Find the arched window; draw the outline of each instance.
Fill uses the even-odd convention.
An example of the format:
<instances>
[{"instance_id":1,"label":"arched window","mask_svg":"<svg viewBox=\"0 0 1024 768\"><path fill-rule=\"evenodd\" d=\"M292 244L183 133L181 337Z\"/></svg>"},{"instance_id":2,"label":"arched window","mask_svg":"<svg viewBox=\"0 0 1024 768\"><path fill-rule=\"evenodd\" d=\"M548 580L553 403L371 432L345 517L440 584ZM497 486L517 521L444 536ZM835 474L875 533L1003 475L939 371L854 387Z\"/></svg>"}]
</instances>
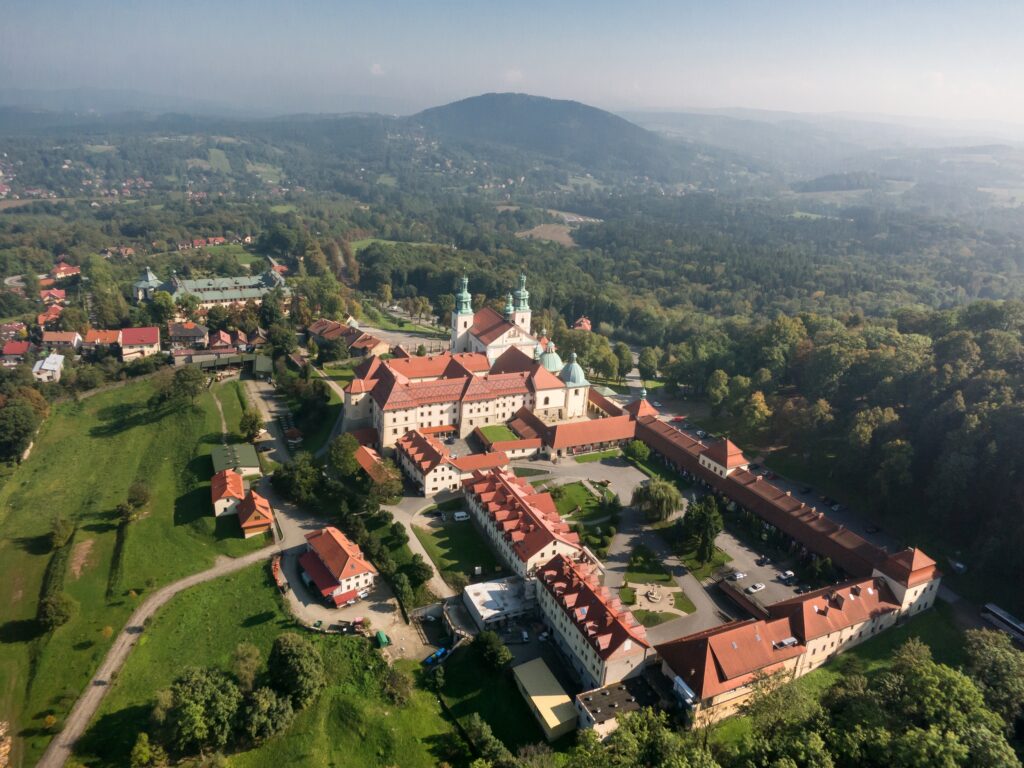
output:
<instances>
[{"instance_id":1,"label":"arched window","mask_svg":"<svg viewBox=\"0 0 1024 768\"><path fill-rule=\"evenodd\" d=\"M545 396L544 401L544 405L548 405L550 401L550 397L549 396Z\"/></svg>"}]
</instances>

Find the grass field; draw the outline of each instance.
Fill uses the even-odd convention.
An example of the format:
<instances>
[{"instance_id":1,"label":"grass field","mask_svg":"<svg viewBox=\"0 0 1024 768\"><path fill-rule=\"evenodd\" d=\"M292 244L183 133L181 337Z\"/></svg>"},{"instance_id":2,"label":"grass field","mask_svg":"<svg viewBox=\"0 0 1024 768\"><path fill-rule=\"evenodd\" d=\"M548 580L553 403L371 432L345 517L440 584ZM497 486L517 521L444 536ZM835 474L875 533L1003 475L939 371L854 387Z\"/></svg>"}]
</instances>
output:
<instances>
[{"instance_id":1,"label":"grass field","mask_svg":"<svg viewBox=\"0 0 1024 768\"><path fill-rule=\"evenodd\" d=\"M220 421L210 393L197 397L196 406L175 410L148 407L151 385L143 381L58 408L42 427L31 457L13 472L0 494L0 576L9 599L0 602L0 711L11 715L21 740L15 742L15 764L32 765L50 738L41 725L48 714L61 721L112 642L104 628L120 629L141 594L211 565L218 554L239 555L265 544L262 539L241 540L235 520L214 521L209 503L210 450L220 439ZM34 620L40 588L51 554L46 537L53 513L60 510L77 523L63 589L81 606L73 619L50 635L39 636ZM153 495L141 518L121 532L115 507L126 498L128 486L138 478L148 482Z\"/></svg>"},{"instance_id":2,"label":"grass field","mask_svg":"<svg viewBox=\"0 0 1024 768\"><path fill-rule=\"evenodd\" d=\"M696 550L695 546L689 547L681 554L680 558L692 575L700 581L708 578L716 571L731 561L731 557L717 546L710 562L706 563L700 563L696 556Z\"/></svg>"},{"instance_id":3,"label":"grass field","mask_svg":"<svg viewBox=\"0 0 1024 768\"><path fill-rule=\"evenodd\" d=\"M673 603L675 608L688 614L692 614L696 611L696 607L690 598L689 598L684 591L681 590L672 594Z\"/></svg>"},{"instance_id":4,"label":"grass field","mask_svg":"<svg viewBox=\"0 0 1024 768\"><path fill-rule=\"evenodd\" d=\"M602 516L599 507L599 499L581 482L577 481L560 486L561 495L556 498L556 508L562 517L572 522L579 522L585 525L589 525ZM581 510L577 513L577 508Z\"/></svg>"},{"instance_id":5,"label":"grass field","mask_svg":"<svg viewBox=\"0 0 1024 768\"><path fill-rule=\"evenodd\" d=\"M354 365L343 365L325 364L321 370L326 377L343 388L354 379Z\"/></svg>"},{"instance_id":6,"label":"grass field","mask_svg":"<svg viewBox=\"0 0 1024 768\"><path fill-rule=\"evenodd\" d=\"M576 463L594 463L602 461L606 459L616 458L621 455L621 450L616 448L603 451L590 453L575 457Z\"/></svg>"},{"instance_id":7,"label":"grass field","mask_svg":"<svg viewBox=\"0 0 1024 768\"><path fill-rule=\"evenodd\" d=\"M501 424L480 427L481 432L490 442L508 441L517 440L518 438L514 432L506 426Z\"/></svg>"},{"instance_id":8,"label":"grass field","mask_svg":"<svg viewBox=\"0 0 1024 768\"><path fill-rule=\"evenodd\" d=\"M495 735L505 743L514 753L519 746L543 741L543 734L520 693L508 669L498 672L484 665L472 648L459 648L450 658L445 668L445 687L441 695L455 717L461 720L476 712L490 725Z\"/></svg>"},{"instance_id":9,"label":"grass field","mask_svg":"<svg viewBox=\"0 0 1024 768\"><path fill-rule=\"evenodd\" d=\"M672 577L652 551L643 546L638 546L632 551L629 565L624 577L626 581L633 585L650 583L654 582L673 583Z\"/></svg>"},{"instance_id":10,"label":"grass field","mask_svg":"<svg viewBox=\"0 0 1024 768\"><path fill-rule=\"evenodd\" d=\"M241 383L234 379L218 386L214 391L221 404L229 434L236 435L237 440L243 439L239 435L239 426L244 407L243 405L245 397Z\"/></svg>"},{"instance_id":11,"label":"grass field","mask_svg":"<svg viewBox=\"0 0 1024 768\"><path fill-rule=\"evenodd\" d=\"M442 523L441 528L413 526L414 533L425 549L439 572L443 577L446 571L463 573L468 580L493 577L496 572L498 564L490 548L470 521L454 522ZM482 576L478 577L473 574L476 566L482 567Z\"/></svg>"},{"instance_id":12,"label":"grass field","mask_svg":"<svg viewBox=\"0 0 1024 768\"><path fill-rule=\"evenodd\" d=\"M231 174L231 169L230 163L224 151L218 148L208 148L208 160L212 169L226 174Z\"/></svg>"},{"instance_id":13,"label":"grass field","mask_svg":"<svg viewBox=\"0 0 1024 768\"><path fill-rule=\"evenodd\" d=\"M547 470L522 467L515 467L513 471L516 477L531 477L542 476L550 474Z\"/></svg>"},{"instance_id":14,"label":"grass field","mask_svg":"<svg viewBox=\"0 0 1024 768\"><path fill-rule=\"evenodd\" d=\"M665 612L654 611L650 611L642 609L637 609L632 611L637 620L645 627L653 627L674 619L679 618L677 614Z\"/></svg>"},{"instance_id":15,"label":"grass field","mask_svg":"<svg viewBox=\"0 0 1024 768\"><path fill-rule=\"evenodd\" d=\"M693 485L681 475L670 468L652 458L644 461L633 459L628 459L638 469L649 477L659 477L675 484L681 492L691 489Z\"/></svg>"},{"instance_id":16,"label":"grass field","mask_svg":"<svg viewBox=\"0 0 1024 768\"><path fill-rule=\"evenodd\" d=\"M264 661L275 636L294 627L269 579L265 565L257 565L231 576L195 588L179 595L154 618L106 698L99 715L80 744L80 757L93 766L123 766L137 732L146 728L155 693L169 684L186 658L189 664L215 666L229 671L231 654L238 641L252 642L260 648ZM299 715L288 731L257 748L230 756L230 766L339 765L387 765L430 766L438 762L430 746L450 730L433 696L416 690L408 706L396 707L385 702L372 682L366 667L379 663L365 639L311 634L325 658L330 685L313 706Z\"/></svg>"}]
</instances>

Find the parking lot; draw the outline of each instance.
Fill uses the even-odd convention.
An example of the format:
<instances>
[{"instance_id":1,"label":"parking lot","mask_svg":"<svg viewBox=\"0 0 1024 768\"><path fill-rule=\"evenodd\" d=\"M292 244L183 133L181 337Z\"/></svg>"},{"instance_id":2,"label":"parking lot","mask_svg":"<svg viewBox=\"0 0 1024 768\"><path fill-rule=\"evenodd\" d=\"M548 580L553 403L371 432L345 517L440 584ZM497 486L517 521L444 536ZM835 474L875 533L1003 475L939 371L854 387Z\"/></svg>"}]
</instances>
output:
<instances>
[{"instance_id":1,"label":"parking lot","mask_svg":"<svg viewBox=\"0 0 1024 768\"><path fill-rule=\"evenodd\" d=\"M748 596L765 606L796 596L796 588L800 582L795 582L791 585L784 584L781 576L782 572L795 566L795 560L776 560L764 565L757 565L763 554L748 547L727 532L722 532L715 543L733 558L728 566L731 570L746 573L746 577L735 582L737 586L744 590L756 583L763 583L766 589Z\"/></svg>"}]
</instances>

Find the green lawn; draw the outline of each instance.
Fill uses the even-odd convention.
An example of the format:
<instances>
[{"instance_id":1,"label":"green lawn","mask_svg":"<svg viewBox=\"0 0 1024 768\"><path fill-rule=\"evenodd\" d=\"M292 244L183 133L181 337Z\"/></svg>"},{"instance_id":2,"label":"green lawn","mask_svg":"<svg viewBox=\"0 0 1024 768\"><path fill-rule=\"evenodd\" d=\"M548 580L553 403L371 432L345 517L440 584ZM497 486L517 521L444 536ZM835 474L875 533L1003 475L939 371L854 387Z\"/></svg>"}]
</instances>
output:
<instances>
[{"instance_id":1,"label":"green lawn","mask_svg":"<svg viewBox=\"0 0 1024 768\"><path fill-rule=\"evenodd\" d=\"M324 365L321 371L327 378L336 383L343 388L355 378L354 369L355 365L329 363Z\"/></svg>"},{"instance_id":2,"label":"green lawn","mask_svg":"<svg viewBox=\"0 0 1024 768\"><path fill-rule=\"evenodd\" d=\"M502 424L483 426L479 429L486 439L491 442L508 441L518 440L517 435L509 428Z\"/></svg>"},{"instance_id":3,"label":"green lawn","mask_svg":"<svg viewBox=\"0 0 1024 768\"><path fill-rule=\"evenodd\" d=\"M557 510L562 517L572 522L579 522L587 526L591 525L602 516L599 507L599 499L581 482L578 481L559 486L562 495L556 497L555 501ZM580 511L576 513L578 507Z\"/></svg>"},{"instance_id":4,"label":"green lawn","mask_svg":"<svg viewBox=\"0 0 1024 768\"><path fill-rule=\"evenodd\" d=\"M229 434L237 436L236 439L241 440L239 433L239 427L244 405L245 396L240 381L232 380L220 385L215 388L214 393L220 402L223 411Z\"/></svg>"},{"instance_id":5,"label":"green lawn","mask_svg":"<svg viewBox=\"0 0 1024 768\"><path fill-rule=\"evenodd\" d=\"M485 665L471 647L458 649L450 658L445 667L445 687L441 694L456 719L462 720L475 712L490 725L495 735L505 743L514 753L519 746L543 741L543 734L513 680L511 670L507 669L497 672Z\"/></svg>"},{"instance_id":6,"label":"green lawn","mask_svg":"<svg viewBox=\"0 0 1024 768\"><path fill-rule=\"evenodd\" d=\"M336 422L342 413L343 401L341 397L332 387L328 387L329 398L326 407L320 412L314 412L304 416L300 416L295 419L295 425L302 433L303 437L300 449L314 454L322 448L329 438ZM288 403L290 409L293 414L300 414L302 409L297 399L289 398Z\"/></svg>"},{"instance_id":7,"label":"green lawn","mask_svg":"<svg viewBox=\"0 0 1024 768\"><path fill-rule=\"evenodd\" d=\"M679 617L675 614L666 612L650 611L642 609L638 609L631 611L637 620L645 627L653 627L674 619Z\"/></svg>"},{"instance_id":8,"label":"green lawn","mask_svg":"<svg viewBox=\"0 0 1024 768\"><path fill-rule=\"evenodd\" d=\"M440 574L444 577L446 572L460 572L470 581L480 578L492 578L498 570L498 563L490 548L470 521L453 522L442 523L440 528L413 526L414 533L427 552ZM482 567L482 577L476 577L473 570L477 566Z\"/></svg>"},{"instance_id":9,"label":"green lawn","mask_svg":"<svg viewBox=\"0 0 1024 768\"><path fill-rule=\"evenodd\" d=\"M636 591L634 587L624 586L619 589L619 595L621 602L625 605L634 605L636 602Z\"/></svg>"},{"instance_id":10,"label":"green lawn","mask_svg":"<svg viewBox=\"0 0 1024 768\"><path fill-rule=\"evenodd\" d=\"M139 382L89 398L61 405L41 428L32 456L13 472L0 493L0 576L8 598L0 602L0 711L12 715L15 733L24 738L15 743L16 759L26 765L33 764L50 738L39 725L49 713L61 721L111 644L103 629L119 630L138 600L130 591L143 595L158 586L211 566L219 554L238 555L267 543L260 538L241 540L235 519L213 519L209 498L210 449L221 440L219 418L210 393L197 397L196 406L173 410L148 406L153 390L147 382ZM59 510L78 522L63 587L81 606L73 620L47 637L38 635L33 621L42 578L51 556L46 536L53 513ZM153 495L141 518L120 535L115 506L125 499L128 486L138 478L148 482Z\"/></svg>"},{"instance_id":11,"label":"green lawn","mask_svg":"<svg viewBox=\"0 0 1024 768\"><path fill-rule=\"evenodd\" d=\"M678 489L682 492L692 488L693 484L681 475L652 457L644 461L633 459L628 459L638 469L649 477L659 477L675 484Z\"/></svg>"},{"instance_id":12,"label":"green lawn","mask_svg":"<svg viewBox=\"0 0 1024 768\"><path fill-rule=\"evenodd\" d=\"M628 568L625 574L625 580L632 585L643 584L654 582L673 583L672 577L652 551L642 545L637 547L632 551Z\"/></svg>"},{"instance_id":13,"label":"green lawn","mask_svg":"<svg viewBox=\"0 0 1024 768\"><path fill-rule=\"evenodd\" d=\"M170 683L186 659L188 664L217 666L229 671L231 654L238 641L252 642L262 650L264 661L275 636L294 627L269 579L266 565L256 565L232 576L193 588L177 597L154 618L108 694L98 716L79 745L80 757L92 766L124 766L136 733L147 728L148 716L155 693ZM408 705L396 708L383 700L369 671L382 663L366 639L309 634L324 654L330 685L314 704L298 716L288 731L255 749L230 756L231 766L336 765L375 765L432 766L438 761L431 747L450 730L433 696L417 689ZM415 663L399 662L409 670Z\"/></svg>"},{"instance_id":14,"label":"green lawn","mask_svg":"<svg viewBox=\"0 0 1024 768\"><path fill-rule=\"evenodd\" d=\"M672 596L674 607L678 610L691 614L696 612L696 607L692 601L684 591L680 590L679 592L675 592Z\"/></svg>"},{"instance_id":15,"label":"green lawn","mask_svg":"<svg viewBox=\"0 0 1024 768\"><path fill-rule=\"evenodd\" d=\"M621 454L621 450L617 448L609 450L591 453L575 457L575 461L578 463L589 463L598 462L607 459L619 457Z\"/></svg>"},{"instance_id":16,"label":"green lawn","mask_svg":"<svg viewBox=\"0 0 1024 768\"><path fill-rule=\"evenodd\" d=\"M701 581L710 577L713 573L726 564L731 561L731 557L722 550L716 547L711 561L707 563L700 563L696 556L696 550L695 546L688 546L685 551L681 554L680 558L684 564L694 577Z\"/></svg>"},{"instance_id":17,"label":"green lawn","mask_svg":"<svg viewBox=\"0 0 1024 768\"><path fill-rule=\"evenodd\" d=\"M516 477L531 477L542 476L550 474L548 470L522 467L515 467L513 471Z\"/></svg>"},{"instance_id":18,"label":"green lawn","mask_svg":"<svg viewBox=\"0 0 1024 768\"><path fill-rule=\"evenodd\" d=\"M617 380L610 380L602 377L591 375L589 379L592 385L597 386L605 387L621 395L625 395L630 393L630 386Z\"/></svg>"}]
</instances>

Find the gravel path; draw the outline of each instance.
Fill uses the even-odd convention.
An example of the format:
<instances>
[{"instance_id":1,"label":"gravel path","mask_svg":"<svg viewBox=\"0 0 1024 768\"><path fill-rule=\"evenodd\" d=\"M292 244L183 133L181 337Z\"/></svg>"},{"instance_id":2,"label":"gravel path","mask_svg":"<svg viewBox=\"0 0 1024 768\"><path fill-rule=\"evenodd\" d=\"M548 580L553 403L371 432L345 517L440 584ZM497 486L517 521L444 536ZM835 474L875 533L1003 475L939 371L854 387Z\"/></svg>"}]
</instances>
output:
<instances>
[{"instance_id":1,"label":"gravel path","mask_svg":"<svg viewBox=\"0 0 1024 768\"><path fill-rule=\"evenodd\" d=\"M184 578L157 590L135 610L109 650L101 665L72 709L61 732L52 740L36 768L60 768L70 756L76 742L83 734L98 710L111 680L121 668L143 631L146 620L178 593L192 586L231 574L259 561L268 559L279 550L276 545L272 545L238 558L232 559L223 557L210 569Z\"/></svg>"}]
</instances>

